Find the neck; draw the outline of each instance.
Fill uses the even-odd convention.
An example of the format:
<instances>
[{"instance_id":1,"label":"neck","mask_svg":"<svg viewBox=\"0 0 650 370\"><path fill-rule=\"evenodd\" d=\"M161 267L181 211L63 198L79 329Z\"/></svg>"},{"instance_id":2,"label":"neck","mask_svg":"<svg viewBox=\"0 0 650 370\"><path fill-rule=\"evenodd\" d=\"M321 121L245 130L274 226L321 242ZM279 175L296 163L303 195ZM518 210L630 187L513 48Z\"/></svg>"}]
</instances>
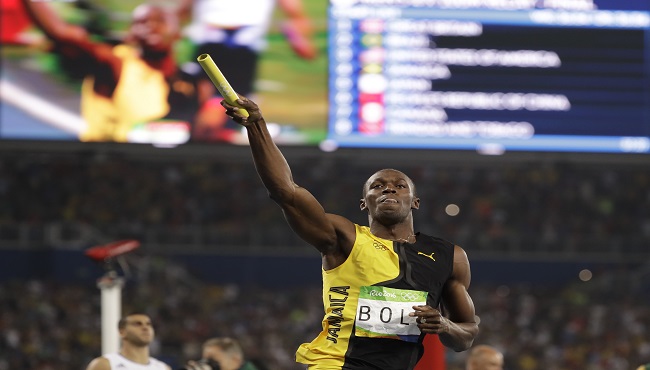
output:
<instances>
[{"instance_id":1,"label":"neck","mask_svg":"<svg viewBox=\"0 0 650 370\"><path fill-rule=\"evenodd\" d=\"M177 68L176 63L170 53L159 54L149 53L143 51L142 57L147 64L151 67L158 70L162 71L166 78L174 74Z\"/></svg>"},{"instance_id":2,"label":"neck","mask_svg":"<svg viewBox=\"0 0 650 370\"><path fill-rule=\"evenodd\" d=\"M414 234L412 234L404 238L399 237L393 240L395 241L403 243L414 244L416 241L416 235Z\"/></svg>"},{"instance_id":3,"label":"neck","mask_svg":"<svg viewBox=\"0 0 650 370\"><path fill-rule=\"evenodd\" d=\"M122 348L120 350L120 354L131 361L140 364L148 364L150 360L149 351L149 346L136 346L123 344Z\"/></svg>"},{"instance_id":4,"label":"neck","mask_svg":"<svg viewBox=\"0 0 650 370\"><path fill-rule=\"evenodd\" d=\"M390 226L383 225L376 222L371 222L370 229L372 234L384 239L402 242L407 243L411 243L415 242L415 234L414 229L412 223L408 223L398 224Z\"/></svg>"}]
</instances>

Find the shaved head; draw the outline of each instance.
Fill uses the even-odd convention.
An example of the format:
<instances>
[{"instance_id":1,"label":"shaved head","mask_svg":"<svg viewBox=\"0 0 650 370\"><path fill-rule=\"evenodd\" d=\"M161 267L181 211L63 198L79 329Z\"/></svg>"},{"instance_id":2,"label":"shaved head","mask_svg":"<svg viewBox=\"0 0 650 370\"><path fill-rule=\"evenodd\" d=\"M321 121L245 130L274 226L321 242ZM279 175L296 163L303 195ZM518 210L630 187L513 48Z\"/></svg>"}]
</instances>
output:
<instances>
[{"instance_id":1,"label":"shaved head","mask_svg":"<svg viewBox=\"0 0 650 370\"><path fill-rule=\"evenodd\" d=\"M169 10L159 5L145 3L138 6L132 11L132 20L127 39L128 41L137 45L151 55L162 56L167 55L172 49L174 44L180 35L179 23L176 15Z\"/></svg>"},{"instance_id":2,"label":"shaved head","mask_svg":"<svg viewBox=\"0 0 650 370\"><path fill-rule=\"evenodd\" d=\"M362 191L362 197L365 198L369 186L377 177L381 177L382 173L388 172L392 172L397 173L407 181L411 190L412 190L413 196L417 196L416 188L415 185L409 176L408 176L401 171L394 169L386 168L388 169L383 169L376 172L371 176L367 180L364 184Z\"/></svg>"},{"instance_id":3,"label":"shaved head","mask_svg":"<svg viewBox=\"0 0 650 370\"><path fill-rule=\"evenodd\" d=\"M500 351L493 347L488 345L478 345L473 347L470 351L466 366L466 370L503 370L504 362L503 354Z\"/></svg>"}]
</instances>

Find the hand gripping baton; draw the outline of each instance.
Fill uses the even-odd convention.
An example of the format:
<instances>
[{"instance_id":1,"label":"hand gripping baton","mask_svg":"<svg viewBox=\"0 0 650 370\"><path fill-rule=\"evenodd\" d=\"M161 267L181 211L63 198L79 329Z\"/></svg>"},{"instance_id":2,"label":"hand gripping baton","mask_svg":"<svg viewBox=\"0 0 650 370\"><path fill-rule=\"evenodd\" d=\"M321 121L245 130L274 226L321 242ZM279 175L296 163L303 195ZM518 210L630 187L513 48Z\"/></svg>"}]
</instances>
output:
<instances>
[{"instance_id":1,"label":"hand gripping baton","mask_svg":"<svg viewBox=\"0 0 650 370\"><path fill-rule=\"evenodd\" d=\"M240 106L235 102L239 98L227 80L209 54L202 54L197 57L198 64L200 64L222 96L228 103L235 106ZM238 111L242 116L248 117L249 115L245 109L240 107Z\"/></svg>"}]
</instances>

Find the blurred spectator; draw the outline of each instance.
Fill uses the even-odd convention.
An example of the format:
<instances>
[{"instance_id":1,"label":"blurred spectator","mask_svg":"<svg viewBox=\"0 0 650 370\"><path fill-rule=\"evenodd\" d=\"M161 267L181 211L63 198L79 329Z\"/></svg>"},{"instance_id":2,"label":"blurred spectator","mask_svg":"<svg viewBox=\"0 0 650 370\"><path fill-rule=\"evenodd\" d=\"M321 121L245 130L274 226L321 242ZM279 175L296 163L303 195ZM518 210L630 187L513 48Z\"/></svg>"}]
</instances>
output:
<instances>
[{"instance_id":1,"label":"blurred spectator","mask_svg":"<svg viewBox=\"0 0 650 370\"><path fill-rule=\"evenodd\" d=\"M0 196L7 198L0 203L0 225L28 224L45 226L49 223L61 222L91 225L109 235L130 237L158 243L208 245L216 239L227 245L246 246L259 244L258 235L265 235L264 245L295 247L304 245L277 215L273 202L269 202L265 191L258 186L259 179L251 166L242 163L213 160L178 161L168 158L164 161L138 160L123 158L102 158L95 160L86 156L60 156L46 160L24 153L4 157L0 169ZM647 253L647 243L650 239L650 173L644 165L620 165L606 169L598 165L547 164L542 167L514 163L495 166L445 165L405 165L404 169L420 186L420 198L434 200L421 206L415 227L423 232L440 235L467 248L469 253L535 252L562 255L629 253ZM347 159L293 160L294 176L317 196L328 209L358 222L365 220L358 208L340 202L341 197L357 198L359 183L377 168L361 163L352 163L344 168L338 164ZM328 184L327 175L333 173L340 175L342 191L336 191ZM260 202L239 202L245 197L253 197ZM425 224L422 219L434 220Z\"/></svg>"},{"instance_id":2,"label":"blurred spectator","mask_svg":"<svg viewBox=\"0 0 650 370\"><path fill-rule=\"evenodd\" d=\"M476 345L470 350L466 364L466 370L503 370L504 358L502 353L494 347L486 345Z\"/></svg>"},{"instance_id":3,"label":"blurred spectator","mask_svg":"<svg viewBox=\"0 0 650 370\"><path fill-rule=\"evenodd\" d=\"M202 356L201 361L189 361L186 367L188 370L192 369L201 370L259 370L253 363L246 361L243 351L239 343L235 339L227 337L218 337L208 339L203 345ZM209 369L202 365L207 363Z\"/></svg>"}]
</instances>

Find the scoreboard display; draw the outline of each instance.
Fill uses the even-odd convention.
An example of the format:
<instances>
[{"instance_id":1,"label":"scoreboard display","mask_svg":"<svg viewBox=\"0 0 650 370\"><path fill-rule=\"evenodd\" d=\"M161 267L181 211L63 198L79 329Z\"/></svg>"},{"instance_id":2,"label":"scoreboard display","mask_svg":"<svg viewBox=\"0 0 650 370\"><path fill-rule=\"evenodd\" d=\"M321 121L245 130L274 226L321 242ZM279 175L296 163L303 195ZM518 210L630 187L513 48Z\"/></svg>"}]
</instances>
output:
<instances>
[{"instance_id":1,"label":"scoreboard display","mask_svg":"<svg viewBox=\"0 0 650 370\"><path fill-rule=\"evenodd\" d=\"M471 150L495 154L507 151L602 152L650 153L650 1L630 0L331 0L328 11L329 33L329 100L328 141L340 147L378 147Z\"/></svg>"}]
</instances>

